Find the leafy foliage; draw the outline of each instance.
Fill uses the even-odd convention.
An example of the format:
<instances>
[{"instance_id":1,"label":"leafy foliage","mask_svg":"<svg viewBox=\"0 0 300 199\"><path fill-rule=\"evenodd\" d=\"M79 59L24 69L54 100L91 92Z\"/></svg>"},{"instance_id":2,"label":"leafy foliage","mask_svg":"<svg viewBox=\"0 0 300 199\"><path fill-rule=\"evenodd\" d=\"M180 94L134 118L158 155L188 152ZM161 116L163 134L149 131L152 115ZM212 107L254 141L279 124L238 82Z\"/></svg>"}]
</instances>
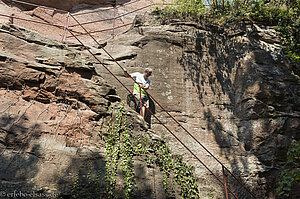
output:
<instances>
[{"instance_id":1,"label":"leafy foliage","mask_svg":"<svg viewBox=\"0 0 300 199\"><path fill-rule=\"evenodd\" d=\"M116 175L118 163L120 148L120 135L121 117L117 117L114 127L111 123L109 123L109 127L107 131L108 135L105 140L105 145L106 149L105 152L105 172L106 170L105 177L106 189L105 191L107 195L108 198L112 198L114 197L116 182Z\"/></svg>"},{"instance_id":2,"label":"leafy foliage","mask_svg":"<svg viewBox=\"0 0 300 199\"><path fill-rule=\"evenodd\" d=\"M284 54L289 58L291 68L296 74L300 75L300 70L299 66L300 62L300 36L299 38L300 30L300 20L299 16L300 12L300 0L296 0L292 5L292 3L288 4L281 4L277 2L273 4L265 4L264 1L258 1L253 5L249 15L252 20L256 22L259 22L266 25L272 25L276 26L276 28L281 34L282 40L281 44L283 49Z\"/></svg>"},{"instance_id":3,"label":"leafy foliage","mask_svg":"<svg viewBox=\"0 0 300 199\"><path fill-rule=\"evenodd\" d=\"M125 105L121 104L118 109L115 122L112 124L110 119L108 130L107 129L108 136L105 138L106 146L105 156L106 170L105 180L106 184L106 194L108 198L114 198L115 194L116 178L117 171L119 159L121 159L121 163L120 165L123 175L124 179L125 191L125 198L128 199L133 197L135 189L134 174L133 159L133 155L134 155L130 132L127 127L127 120L125 112L124 106Z\"/></svg>"},{"instance_id":4,"label":"leafy foliage","mask_svg":"<svg viewBox=\"0 0 300 199\"><path fill-rule=\"evenodd\" d=\"M198 22L201 21L210 21L226 23L244 21L251 21L265 25L269 25L276 26L282 37L282 45L283 51L289 60L291 69L298 75L300 75L300 18L300 0L213 0L209 1L201 0L175 0L173 4L165 7L157 6L155 13L159 15L163 22L176 18L177 19L190 20Z\"/></svg>"},{"instance_id":5,"label":"leafy foliage","mask_svg":"<svg viewBox=\"0 0 300 199\"><path fill-rule=\"evenodd\" d=\"M127 122L124 108L122 105L120 115L124 116L123 117L123 122L122 131L121 135L122 135L121 156L121 169L124 177L125 191L125 198L128 199L132 198L134 194L135 190L134 174L133 157L134 153L133 146L131 139L131 134L129 130L127 128Z\"/></svg>"},{"instance_id":6,"label":"leafy foliage","mask_svg":"<svg viewBox=\"0 0 300 199\"><path fill-rule=\"evenodd\" d=\"M167 195L169 192L169 179L171 172L173 168L173 164L171 154L169 149L165 144L165 143L161 141L159 142L153 142L151 147L153 150L155 154L155 162L160 168L160 169L163 173L163 183L164 189ZM174 190L171 191L174 192ZM172 188L172 185L171 186Z\"/></svg>"},{"instance_id":7,"label":"leafy foliage","mask_svg":"<svg viewBox=\"0 0 300 199\"><path fill-rule=\"evenodd\" d=\"M283 171L282 170L281 177L279 182L279 186L277 189L278 194L281 195L288 197L290 192L292 188L292 185L300 181L300 167L299 169L300 163L300 142L296 142L292 144L291 145L287 153L287 161L286 166L290 165L291 169L287 169Z\"/></svg>"},{"instance_id":8,"label":"leafy foliage","mask_svg":"<svg viewBox=\"0 0 300 199\"><path fill-rule=\"evenodd\" d=\"M163 174L163 184L165 191L167 197L175 193L175 182L181 189L180 195L184 198L199 198L198 193L198 185L197 178L194 176L192 167L183 162L182 157L177 155L173 155L163 140L158 140L152 141L148 139L146 135L133 135L132 131L127 126L127 120L124 105L120 105L117 110L111 109L111 118L108 122L108 127L106 136L101 135L106 143L105 162L106 166L105 179L105 192L107 198L115 198L116 177L119 162L123 176L125 188L125 198L128 199L133 198L137 190L134 172L134 156L139 156L143 157L147 164L148 167L154 164L158 165Z\"/></svg>"},{"instance_id":9,"label":"leafy foliage","mask_svg":"<svg viewBox=\"0 0 300 199\"><path fill-rule=\"evenodd\" d=\"M204 13L206 9L204 3L200 0L186 0L180 1L182 0L176 0L175 2L176 6L168 6L163 9L160 9L159 5L156 9L157 12L160 13L160 16L165 19L173 17L178 18L190 19L194 19L198 17L201 17L203 13Z\"/></svg>"},{"instance_id":10,"label":"leafy foliage","mask_svg":"<svg viewBox=\"0 0 300 199\"><path fill-rule=\"evenodd\" d=\"M83 167L79 169L74 177L72 189L72 193L71 197L74 198L84 198L89 199L96 198L100 197L100 189L101 183L100 185L101 174L101 170L100 168L92 167L92 165L90 161L88 161ZM88 168L86 169L81 169L83 168Z\"/></svg>"},{"instance_id":11,"label":"leafy foliage","mask_svg":"<svg viewBox=\"0 0 300 199\"><path fill-rule=\"evenodd\" d=\"M183 160L181 156L177 155L172 155L169 148L166 145L163 140L159 140L161 141L156 141L152 142L151 147L155 154L155 163L159 166L163 173L163 183L165 191L167 194L170 192L169 187L172 187L171 193L174 192L174 184L169 185L170 182L173 183L171 177L173 177L176 183L180 186L181 190L181 194L182 198L195 199L199 198L198 186L197 177L194 175L192 166L186 164Z\"/></svg>"},{"instance_id":12,"label":"leafy foliage","mask_svg":"<svg viewBox=\"0 0 300 199\"><path fill-rule=\"evenodd\" d=\"M175 156L174 159L173 163L175 174L175 181L180 185L182 192L182 194L181 194L183 198L199 198L198 193L198 185L197 178L194 176L192 167L184 162L183 161L181 156Z\"/></svg>"},{"instance_id":13,"label":"leafy foliage","mask_svg":"<svg viewBox=\"0 0 300 199\"><path fill-rule=\"evenodd\" d=\"M79 184L79 176L77 173L73 182L72 193L72 198L78 198L79 194L80 185Z\"/></svg>"}]
</instances>

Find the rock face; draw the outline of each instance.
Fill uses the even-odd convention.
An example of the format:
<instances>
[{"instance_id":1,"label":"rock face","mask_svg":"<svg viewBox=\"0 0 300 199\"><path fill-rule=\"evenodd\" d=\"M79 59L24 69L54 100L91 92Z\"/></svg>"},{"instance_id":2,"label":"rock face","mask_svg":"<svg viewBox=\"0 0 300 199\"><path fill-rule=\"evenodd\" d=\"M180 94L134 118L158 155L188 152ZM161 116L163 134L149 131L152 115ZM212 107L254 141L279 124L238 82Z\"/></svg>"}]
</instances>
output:
<instances>
[{"instance_id":1,"label":"rock face","mask_svg":"<svg viewBox=\"0 0 300 199\"><path fill-rule=\"evenodd\" d=\"M14 25L1 25L0 30L0 157L0 198L22 197L31 198L106 198L106 175L107 169L105 155L106 143L101 139L107 130L107 125L105 121L113 122L111 109L117 109L120 103L120 97L116 95L116 89L106 82L101 76L97 75L92 61L84 52L76 51L79 46L75 44L67 46L28 30ZM133 165L135 173L136 191L135 198L165 198L162 173L154 163L146 163L142 157L135 155ZM153 135L147 134L147 127L145 122L139 118L136 112L127 107L126 115L128 123L136 137L150 140ZM125 198L124 185L124 175L119 167L117 177L115 196L119 198ZM90 47L94 52L100 49Z\"/></svg>"},{"instance_id":2,"label":"rock face","mask_svg":"<svg viewBox=\"0 0 300 199\"><path fill-rule=\"evenodd\" d=\"M81 59L81 55L66 46L41 36L36 33L14 26L2 26L0 30L1 65L0 72L1 113L0 120L1 131L0 135L1 155L0 171L1 175L0 188L8 193L15 190L22 191L27 194L33 190L37 191L41 188L54 194L61 192L67 193L69 191L59 189L61 184L70 183L76 167L85 167L84 163L91 157L98 167L103 167L103 160L100 151L94 147L99 145L97 134L98 134L99 125L97 121L101 116L106 115L108 106L119 99L115 94L115 89L94 73L94 68L88 64L86 60ZM55 169L61 176L52 176ZM95 146L83 149L82 146L91 146Z\"/></svg>"},{"instance_id":3,"label":"rock face","mask_svg":"<svg viewBox=\"0 0 300 199\"><path fill-rule=\"evenodd\" d=\"M151 3L147 0L131 1L127 0L107 1L73 1L69 0L65 1L47 0L39 1L41 0L30 0L26 1L40 5L44 5L56 8L67 10L81 23L85 23L84 27L90 32L99 40L104 40L106 39L122 33L128 29L133 21L136 14L141 14L154 8L152 7L145 7ZM69 32L66 36L64 27L68 24L70 29L77 35L81 35L80 38L86 40L91 40L82 27L80 27L73 17L68 18L68 12L60 11L43 7L31 6L15 2L0 0L0 14L17 17L12 20L8 17L0 16L0 22L8 24L12 22L15 25L23 27L30 30L33 30L45 36L61 41L62 39L68 42L78 42ZM33 23L32 21L20 20L23 19L38 21L45 24ZM115 16L117 20L112 20ZM114 6L116 2L117 6L115 8ZM58 27L52 26L53 25L58 25ZM91 23L85 24L88 22L93 22Z\"/></svg>"},{"instance_id":4,"label":"rock face","mask_svg":"<svg viewBox=\"0 0 300 199\"><path fill-rule=\"evenodd\" d=\"M28 186L46 187L50 190L57 189L53 184L65 183L70 176L66 171L72 172L73 165L81 165L87 158L93 156L99 163L99 154L91 149L85 149L79 152L77 147L90 144L97 145L97 136L98 126L97 121L101 116L106 114L109 104L119 100L113 87L107 84L99 76L95 76L94 68L81 58L79 54L63 45L32 32L15 26L2 26L0 30L1 66L0 72L1 114L0 118L1 134L0 138L1 156L0 170L1 174L1 190L9 191L18 190L30 190ZM57 182L58 178L53 175L52 170L56 168L61 175L61 182Z\"/></svg>"},{"instance_id":5,"label":"rock face","mask_svg":"<svg viewBox=\"0 0 300 199\"><path fill-rule=\"evenodd\" d=\"M258 198L275 198L276 194L275 190L279 175L285 163L287 149L292 140L299 140L300 122L300 81L299 77L290 72L284 61L279 44L280 38L277 32L271 27L263 27L250 23L235 24L221 27L211 24L198 24L186 22L172 21L165 25L153 24L154 19L148 19L144 17L137 17L135 24L127 33L119 36L105 47L119 63L127 69L129 73L137 71L142 72L144 67L153 67L152 85L149 91L155 98L230 170L244 182ZM196 172L200 178L200 197L204 198L211 194L216 198L224 198L224 189L194 157L181 145L152 117L153 129L165 137L172 149L184 154L185 159L192 163L196 168ZM217 162L194 140L156 105L156 115L166 123L190 148L195 153L222 179L222 166ZM121 79L127 86L132 87L132 81L121 77L122 71L107 57L101 54L101 57L114 73L119 75ZM241 198L252 198L249 194L227 174L229 185L237 194ZM109 76L106 71L99 66L95 68L106 80ZM126 99L128 93L123 89L117 89L122 99ZM115 86L121 86L116 81Z\"/></svg>"},{"instance_id":6,"label":"rock face","mask_svg":"<svg viewBox=\"0 0 300 199\"><path fill-rule=\"evenodd\" d=\"M121 4L130 1L130 0L87 0L76 0L78 1L70 0L66 0L62 1L58 0L46 0L48 1L42 0L27 0L23 2L26 2L41 5L47 6L60 9L62 10L71 11L74 7L82 5L84 5L84 7L91 7L95 5L115 5L116 3ZM31 6L22 4L22 6L29 9L34 8Z\"/></svg>"},{"instance_id":7,"label":"rock face","mask_svg":"<svg viewBox=\"0 0 300 199\"><path fill-rule=\"evenodd\" d=\"M276 198L275 188L279 173L285 163L287 147L293 140L299 140L300 120L300 96L299 78L290 72L284 63L279 44L279 37L272 27L261 27L251 23L244 23L221 27L210 24L199 24L176 21L163 25L151 23L156 19L138 17L130 30L108 42L106 48L118 62L130 72L142 71L146 66L154 68L150 93L188 130L255 194L257 198ZM0 71L0 121L1 171L0 190L7 190L11 193L15 190L33 190L39 193L63 193L66 197L70 197L72 184L79 168L83 175L88 176L88 168L95 170L104 170L104 143L99 140L98 131L101 126L99 119L107 116L108 107L121 99L126 100L128 94L110 74L78 45L66 46L16 26L1 26L0 33L0 62L1 66ZM152 117L152 128L159 136L163 136L173 150L183 155L185 160L195 166L200 185L200 198L224 198L224 187L180 144ZM156 105L156 115L207 165L222 180L222 166ZM162 190L154 186L157 179L156 168L150 169L138 162L141 174L153 173L153 175L142 176L137 182L152 182L140 198L164 198L157 197ZM89 47L109 69L119 77L129 88L134 83L122 75L123 71L98 47ZM227 184L239 198L252 198L249 194L226 172ZM135 118L136 128L146 129L142 121ZM71 50L75 48L82 52ZM54 170L57 176L53 176Z\"/></svg>"}]
</instances>

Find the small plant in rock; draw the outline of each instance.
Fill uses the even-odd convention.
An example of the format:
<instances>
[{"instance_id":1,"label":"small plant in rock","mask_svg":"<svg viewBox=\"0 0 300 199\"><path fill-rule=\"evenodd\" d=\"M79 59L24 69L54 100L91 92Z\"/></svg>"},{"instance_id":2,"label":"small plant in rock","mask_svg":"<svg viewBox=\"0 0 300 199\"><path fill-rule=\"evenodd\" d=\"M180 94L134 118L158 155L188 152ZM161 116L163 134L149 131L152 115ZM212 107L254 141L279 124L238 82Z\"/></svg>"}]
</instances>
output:
<instances>
[{"instance_id":1,"label":"small plant in rock","mask_svg":"<svg viewBox=\"0 0 300 199\"><path fill-rule=\"evenodd\" d=\"M79 174L78 172L75 176L73 183L72 192L72 198L78 198L79 196L80 185L79 178Z\"/></svg>"},{"instance_id":2,"label":"small plant in rock","mask_svg":"<svg viewBox=\"0 0 300 199\"><path fill-rule=\"evenodd\" d=\"M120 129L120 117L118 121L118 118L115 125L115 127L110 124L109 125L108 131L108 135L105 140L106 144L105 145L106 148L105 153L105 170L106 168L105 179L106 187L105 191L108 198L112 198L114 197L116 182L116 175L118 163L119 156L120 142L119 127Z\"/></svg>"},{"instance_id":3,"label":"small plant in rock","mask_svg":"<svg viewBox=\"0 0 300 199\"><path fill-rule=\"evenodd\" d=\"M277 192L279 195L283 195L287 197L289 197L290 193L291 190L293 185L300 182L300 167L299 169L300 163L300 142L296 142L292 144L291 144L287 153L287 162L285 166L290 168L283 171L282 171L280 180L279 181L279 187L277 188Z\"/></svg>"},{"instance_id":4,"label":"small plant in rock","mask_svg":"<svg viewBox=\"0 0 300 199\"><path fill-rule=\"evenodd\" d=\"M96 194L100 196L101 190L100 188L102 180L101 176L102 172L101 169L98 169L95 182L95 185L96 189L95 187Z\"/></svg>"},{"instance_id":5,"label":"small plant in rock","mask_svg":"<svg viewBox=\"0 0 300 199\"><path fill-rule=\"evenodd\" d=\"M72 198L82 198L91 199L100 196L100 188L102 180L100 177L101 173L101 169L93 169L92 164L92 162L88 161L87 163L82 169L78 169L78 170L74 178L72 189Z\"/></svg>"},{"instance_id":6,"label":"small plant in rock","mask_svg":"<svg viewBox=\"0 0 300 199\"><path fill-rule=\"evenodd\" d=\"M210 199L214 199L213 188L211 186L209 189L208 198Z\"/></svg>"},{"instance_id":7,"label":"small plant in rock","mask_svg":"<svg viewBox=\"0 0 300 199\"><path fill-rule=\"evenodd\" d=\"M95 193L94 186L95 185L94 181L92 177L92 167L91 162L88 162L87 169L87 173L86 177L87 181L86 187L87 185L87 199L92 199Z\"/></svg>"},{"instance_id":8,"label":"small plant in rock","mask_svg":"<svg viewBox=\"0 0 300 199\"><path fill-rule=\"evenodd\" d=\"M181 194L183 198L199 198L198 194L199 194L198 190L198 186L197 177L194 176L192 166L188 165L184 162L183 161L181 156L175 156L174 159L174 169L175 173L174 178L175 176L175 181L179 184L181 188L182 194Z\"/></svg>"},{"instance_id":9,"label":"small plant in rock","mask_svg":"<svg viewBox=\"0 0 300 199\"><path fill-rule=\"evenodd\" d=\"M159 167L163 174L163 186L166 194L169 194L169 185L168 187L170 174L172 168L173 168L171 156L169 149L168 149L163 141L159 142L160 141L156 141L152 143L152 148L154 152L155 156L155 162Z\"/></svg>"}]
</instances>

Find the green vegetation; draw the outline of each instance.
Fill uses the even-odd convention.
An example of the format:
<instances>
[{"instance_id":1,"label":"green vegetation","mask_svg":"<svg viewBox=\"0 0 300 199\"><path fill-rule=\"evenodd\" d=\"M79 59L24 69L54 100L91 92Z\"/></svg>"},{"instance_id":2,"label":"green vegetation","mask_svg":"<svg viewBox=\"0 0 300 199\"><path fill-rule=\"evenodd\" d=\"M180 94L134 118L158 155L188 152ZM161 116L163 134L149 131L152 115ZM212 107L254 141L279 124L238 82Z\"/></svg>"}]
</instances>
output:
<instances>
[{"instance_id":1,"label":"green vegetation","mask_svg":"<svg viewBox=\"0 0 300 199\"><path fill-rule=\"evenodd\" d=\"M177 155L172 155L169 148L168 148L163 140L158 141L154 141L151 143L151 147L154 152L155 156L154 161L159 167L163 174L163 184L166 194L173 194L175 186L173 180L180 186L181 191L180 195L184 198L188 198L195 199L199 198L197 177L193 174L193 168L184 162L181 156ZM171 188L171 191L168 189Z\"/></svg>"},{"instance_id":2,"label":"green vegetation","mask_svg":"<svg viewBox=\"0 0 300 199\"><path fill-rule=\"evenodd\" d=\"M184 198L198 198L198 185L197 178L194 176L192 167L183 162L182 157L177 155L173 155L163 140L157 141L149 140L146 135L142 135L140 134L134 135L128 126L127 117L125 111L124 105L121 104L116 110L112 109L111 112L111 118L108 122L108 126L106 135L101 135L106 144L105 161L105 193L108 198L114 198L116 190L116 177L118 168L121 169L124 181L125 191L125 198L128 199L133 198L137 190L137 186L135 181L134 168L134 157L138 156L145 160L147 166L151 167L154 163L159 167L163 174L163 185L165 189L166 196L169 197L175 193L175 182L179 188L180 186L180 195Z\"/></svg>"},{"instance_id":3,"label":"green vegetation","mask_svg":"<svg viewBox=\"0 0 300 199\"><path fill-rule=\"evenodd\" d=\"M73 182L72 193L72 198L78 198L79 194L80 185L79 184L79 174L76 174Z\"/></svg>"},{"instance_id":4,"label":"green vegetation","mask_svg":"<svg viewBox=\"0 0 300 199\"><path fill-rule=\"evenodd\" d=\"M72 189L72 198L84 198L88 199L99 198L100 196L100 188L101 170L98 168L92 167L91 161L88 161L79 169L74 177Z\"/></svg>"},{"instance_id":5,"label":"green vegetation","mask_svg":"<svg viewBox=\"0 0 300 199\"><path fill-rule=\"evenodd\" d=\"M104 133L100 130L99 135L105 142L105 172L98 168L97 164L93 165L90 160L83 164L74 177L72 189L72 198L100 198L101 194L105 194L105 198L115 198L120 196L115 193L120 191L120 186L117 191L117 179L123 178L122 183L124 187L121 187L125 194L125 199L130 199L135 197L137 192L137 186L135 178L134 163L134 158L144 161L147 166L152 168L157 166L163 174L163 183L166 197L170 198L176 194L186 199L199 198L198 193L198 182L193 172L193 168L185 163L180 155L173 155L163 140L153 140L149 139L145 132L133 134L132 125L128 124L125 106L122 104L116 106L111 106L109 111L110 115L106 121L102 120L101 127L105 123L107 127ZM118 176L121 170L122 176ZM101 182L104 176L105 182ZM104 193L100 190L104 188ZM100 175L105 173L105 175Z\"/></svg>"},{"instance_id":6,"label":"green vegetation","mask_svg":"<svg viewBox=\"0 0 300 199\"><path fill-rule=\"evenodd\" d=\"M105 154L105 172L106 170L105 177L106 189L105 191L107 195L108 198L113 198L115 190L116 182L116 174L119 156L120 146L120 138L119 131L120 121L116 120L116 128L110 124L109 125L108 131L108 135L105 140L106 145L105 146L106 149Z\"/></svg>"},{"instance_id":7,"label":"green vegetation","mask_svg":"<svg viewBox=\"0 0 300 199\"><path fill-rule=\"evenodd\" d=\"M209 199L213 199L214 198L213 189L211 186L209 189L208 197Z\"/></svg>"},{"instance_id":8,"label":"green vegetation","mask_svg":"<svg viewBox=\"0 0 300 199\"><path fill-rule=\"evenodd\" d=\"M108 126L107 135L105 138L106 147L105 156L105 167L106 171L105 175L106 189L106 194L108 198L114 198L115 194L116 178L118 166L119 159L121 159L121 163L120 165L124 179L125 191L125 195L126 199L132 198L134 194L135 186L134 178L133 155L134 155L133 148L131 140L131 134L127 127L127 120L125 112L124 105L120 105L118 109L115 122L112 124L110 119Z\"/></svg>"},{"instance_id":9,"label":"green vegetation","mask_svg":"<svg viewBox=\"0 0 300 199\"><path fill-rule=\"evenodd\" d=\"M155 12L163 22L173 19L180 19L199 22L204 22L211 21L222 24L234 22L251 21L264 25L276 26L276 29L281 33L282 39L281 45L284 53L288 58L290 67L296 75L300 75L300 18L300 0L213 0L209 1L199 0L175 0L174 4L165 7L157 5Z\"/></svg>"},{"instance_id":10,"label":"green vegetation","mask_svg":"<svg viewBox=\"0 0 300 199\"><path fill-rule=\"evenodd\" d=\"M285 166L290 168L283 171L282 170L281 177L279 182L279 186L277 189L278 194L281 195L288 197L292 188L292 185L299 183L300 179L300 167L299 169L300 163L300 142L296 142L292 144L291 144L287 153L287 162Z\"/></svg>"},{"instance_id":11,"label":"green vegetation","mask_svg":"<svg viewBox=\"0 0 300 199\"><path fill-rule=\"evenodd\" d=\"M164 7L164 8L159 5L156 8L156 13L158 13L163 20L165 20L173 18L177 18L181 19L198 21L203 18L203 17L207 10L203 1L199 0L177 0L173 2L177 5L172 5Z\"/></svg>"},{"instance_id":12,"label":"green vegetation","mask_svg":"<svg viewBox=\"0 0 300 199\"><path fill-rule=\"evenodd\" d=\"M134 193L134 192L136 188L134 180L134 173L133 158L134 154L132 140L131 142L131 137L132 133L131 132L127 130L126 121L126 117L127 116L123 117L123 128L122 133L123 137L121 147L121 169L124 177L125 191L125 198L128 199L133 197ZM124 115L124 107L121 107L121 116Z\"/></svg>"}]
</instances>

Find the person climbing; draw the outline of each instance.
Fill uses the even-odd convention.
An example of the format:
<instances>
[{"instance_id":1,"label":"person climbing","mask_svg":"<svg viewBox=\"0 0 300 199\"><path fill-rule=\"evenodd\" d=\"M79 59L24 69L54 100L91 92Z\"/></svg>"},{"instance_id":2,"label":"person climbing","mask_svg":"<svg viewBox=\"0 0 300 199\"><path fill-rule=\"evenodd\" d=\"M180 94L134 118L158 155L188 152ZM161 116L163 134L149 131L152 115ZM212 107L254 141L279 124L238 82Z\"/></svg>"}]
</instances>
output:
<instances>
[{"instance_id":1,"label":"person climbing","mask_svg":"<svg viewBox=\"0 0 300 199\"><path fill-rule=\"evenodd\" d=\"M150 77L152 73L152 69L150 68L145 68L143 74L138 72L132 73L129 75L127 71L125 69L124 72L125 77L130 77L130 76L135 79L136 83L134 84L134 88L133 93L136 97L138 99L142 101L143 105L140 109L140 113L141 115L144 119L144 121L147 114L146 113L146 107L149 108L149 97L145 90L148 90L151 82L149 78ZM141 90L140 92L140 88L142 88Z\"/></svg>"}]
</instances>

